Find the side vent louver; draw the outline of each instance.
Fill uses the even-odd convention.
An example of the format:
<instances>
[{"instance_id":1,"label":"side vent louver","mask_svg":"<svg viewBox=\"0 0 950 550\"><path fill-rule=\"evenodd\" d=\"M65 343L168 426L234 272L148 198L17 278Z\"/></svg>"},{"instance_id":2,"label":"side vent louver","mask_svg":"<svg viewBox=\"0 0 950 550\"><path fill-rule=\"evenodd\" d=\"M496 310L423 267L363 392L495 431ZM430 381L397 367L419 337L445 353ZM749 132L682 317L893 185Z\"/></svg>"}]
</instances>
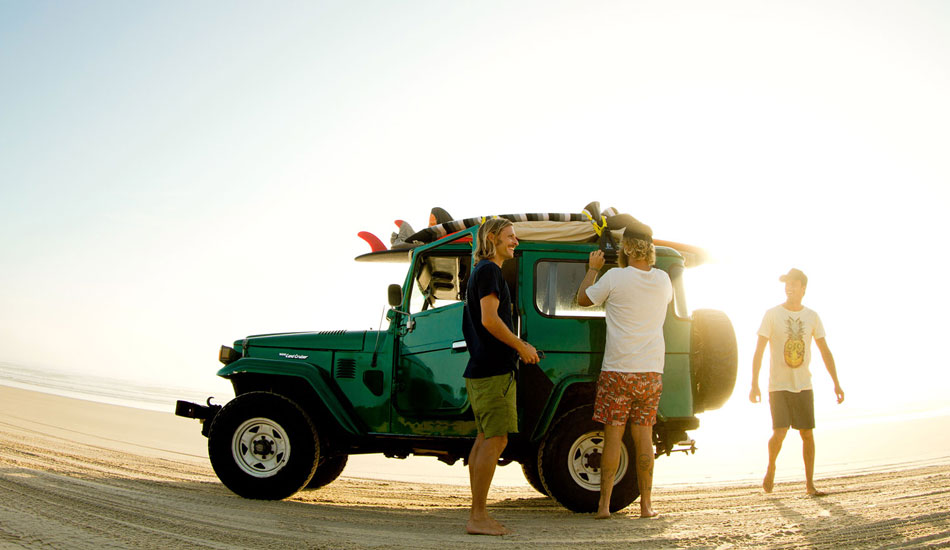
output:
<instances>
[{"instance_id":1,"label":"side vent louver","mask_svg":"<svg viewBox=\"0 0 950 550\"><path fill-rule=\"evenodd\" d=\"M343 358L336 361L335 378L340 379L351 379L355 378L356 363L355 359L349 358Z\"/></svg>"}]
</instances>

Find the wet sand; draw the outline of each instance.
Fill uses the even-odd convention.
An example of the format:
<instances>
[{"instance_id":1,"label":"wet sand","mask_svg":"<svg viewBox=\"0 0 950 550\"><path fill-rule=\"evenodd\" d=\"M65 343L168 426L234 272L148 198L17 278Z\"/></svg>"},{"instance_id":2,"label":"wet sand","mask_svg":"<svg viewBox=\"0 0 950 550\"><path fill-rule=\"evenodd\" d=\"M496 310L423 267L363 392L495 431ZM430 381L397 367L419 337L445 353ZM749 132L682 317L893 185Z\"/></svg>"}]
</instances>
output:
<instances>
[{"instance_id":1,"label":"wet sand","mask_svg":"<svg viewBox=\"0 0 950 550\"><path fill-rule=\"evenodd\" d=\"M280 502L252 501L235 496L219 483L206 459L205 442L196 423L164 413L106 405L0 386L0 548L439 548L651 548L907 548L950 547L950 461L920 467L820 478L819 486L831 494L822 498L805 497L802 482L779 482L774 493L766 496L756 484L747 483L659 486L653 496L661 518L637 520L637 506L630 506L606 522L568 511L526 486L495 486L490 495L491 512L515 532L500 538L474 537L463 534L469 496L467 487L451 484L426 484L353 477L346 470L340 479L321 490L305 491Z\"/></svg>"}]
</instances>

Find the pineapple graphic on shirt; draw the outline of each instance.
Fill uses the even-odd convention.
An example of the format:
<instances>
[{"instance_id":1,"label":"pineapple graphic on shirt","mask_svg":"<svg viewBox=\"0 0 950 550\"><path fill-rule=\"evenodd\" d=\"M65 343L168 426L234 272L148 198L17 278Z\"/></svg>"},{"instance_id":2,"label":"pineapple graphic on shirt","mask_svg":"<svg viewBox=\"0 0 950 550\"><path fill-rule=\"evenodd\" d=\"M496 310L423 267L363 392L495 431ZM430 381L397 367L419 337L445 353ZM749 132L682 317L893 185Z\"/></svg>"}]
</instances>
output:
<instances>
[{"instance_id":1,"label":"pineapple graphic on shirt","mask_svg":"<svg viewBox=\"0 0 950 550\"><path fill-rule=\"evenodd\" d=\"M801 366L804 360L805 350L803 322L799 319L795 319L788 317L785 322L787 339L784 348L784 358L785 362L789 367L794 368Z\"/></svg>"}]
</instances>

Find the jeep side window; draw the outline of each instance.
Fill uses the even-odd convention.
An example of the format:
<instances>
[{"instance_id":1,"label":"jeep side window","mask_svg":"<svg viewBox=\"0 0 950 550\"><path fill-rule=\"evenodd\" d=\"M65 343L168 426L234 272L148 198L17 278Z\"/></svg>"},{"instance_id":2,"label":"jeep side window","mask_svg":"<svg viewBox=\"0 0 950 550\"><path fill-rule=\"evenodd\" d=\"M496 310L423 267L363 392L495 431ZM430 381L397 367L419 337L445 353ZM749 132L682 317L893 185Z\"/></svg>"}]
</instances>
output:
<instances>
[{"instance_id":1,"label":"jeep side window","mask_svg":"<svg viewBox=\"0 0 950 550\"><path fill-rule=\"evenodd\" d=\"M551 317L605 317L605 312L603 304L599 306L585 307L579 306L576 301L576 293L587 271L587 261L562 261L546 260L537 262L535 273L535 306L543 315Z\"/></svg>"},{"instance_id":2,"label":"jeep side window","mask_svg":"<svg viewBox=\"0 0 950 550\"><path fill-rule=\"evenodd\" d=\"M417 267L414 271L415 277L410 298L410 313L416 313L457 303L463 299L466 280L469 269L470 258L468 254L460 255L431 254L418 259Z\"/></svg>"}]
</instances>

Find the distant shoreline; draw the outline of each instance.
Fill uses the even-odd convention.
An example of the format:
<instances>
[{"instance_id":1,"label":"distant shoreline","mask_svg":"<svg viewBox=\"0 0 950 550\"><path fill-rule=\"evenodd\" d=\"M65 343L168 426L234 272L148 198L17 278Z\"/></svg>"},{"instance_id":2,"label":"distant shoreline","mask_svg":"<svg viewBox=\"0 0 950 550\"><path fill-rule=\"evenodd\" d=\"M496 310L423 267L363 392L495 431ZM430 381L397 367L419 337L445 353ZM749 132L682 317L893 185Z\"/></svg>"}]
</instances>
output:
<instances>
[{"instance_id":1,"label":"distant shoreline","mask_svg":"<svg viewBox=\"0 0 950 550\"><path fill-rule=\"evenodd\" d=\"M184 387L176 387L165 384L74 373L66 370L24 366L7 362L0 362L0 385L88 401L111 404L139 409L167 412L174 411L176 400L181 399L204 403L207 398L216 392ZM218 403L224 403L234 396L231 392L214 400Z\"/></svg>"}]
</instances>

